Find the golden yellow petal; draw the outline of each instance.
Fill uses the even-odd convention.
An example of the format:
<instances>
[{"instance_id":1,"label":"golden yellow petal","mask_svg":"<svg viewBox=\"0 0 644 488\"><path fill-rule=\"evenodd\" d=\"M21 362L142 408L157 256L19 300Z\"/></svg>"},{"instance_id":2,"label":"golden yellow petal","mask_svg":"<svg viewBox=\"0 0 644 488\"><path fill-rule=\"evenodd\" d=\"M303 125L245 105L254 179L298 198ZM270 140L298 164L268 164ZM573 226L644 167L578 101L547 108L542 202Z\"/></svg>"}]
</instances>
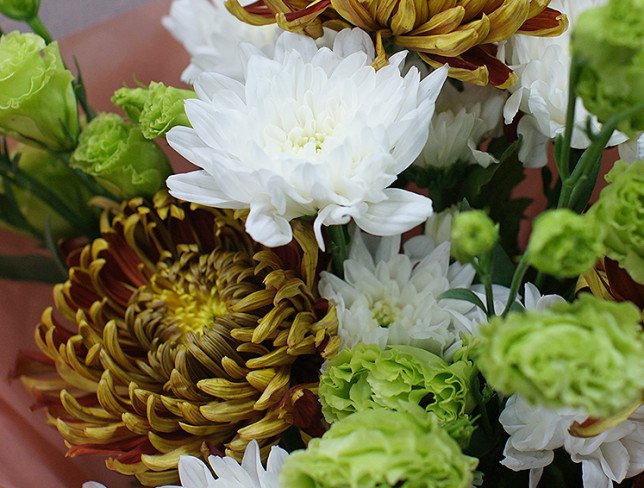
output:
<instances>
[{"instance_id":1,"label":"golden yellow petal","mask_svg":"<svg viewBox=\"0 0 644 488\"><path fill-rule=\"evenodd\" d=\"M277 404L282 398L289 388L290 372L290 368L285 367L278 370L277 374L273 377L260 397L255 403L254 408L256 410L265 410Z\"/></svg>"},{"instance_id":2,"label":"golden yellow petal","mask_svg":"<svg viewBox=\"0 0 644 488\"><path fill-rule=\"evenodd\" d=\"M201 413L209 420L214 422L231 423L249 419L256 417L257 413L253 408L254 404L254 400L247 401L241 400L231 400L220 402L211 402L200 407Z\"/></svg>"},{"instance_id":3,"label":"golden yellow petal","mask_svg":"<svg viewBox=\"0 0 644 488\"><path fill-rule=\"evenodd\" d=\"M449 57L455 57L463 53L472 47L478 44L486 37L489 26L489 21L485 15L482 19L471 22L465 26L461 26L460 30L453 31L447 34L418 36L401 36L395 37L395 42L400 46L410 48L418 52L429 53Z\"/></svg>"},{"instance_id":4,"label":"golden yellow petal","mask_svg":"<svg viewBox=\"0 0 644 488\"><path fill-rule=\"evenodd\" d=\"M462 23L465 15L465 9L460 5L444 11L434 16L428 21L418 27L408 34L412 36L434 34L445 34L454 30Z\"/></svg>"},{"instance_id":5,"label":"golden yellow petal","mask_svg":"<svg viewBox=\"0 0 644 488\"><path fill-rule=\"evenodd\" d=\"M246 379L250 385L251 385L258 391L264 391L275 376L277 374L277 370L274 368L266 368L264 369L259 369L251 371L246 375Z\"/></svg>"},{"instance_id":6,"label":"golden yellow petal","mask_svg":"<svg viewBox=\"0 0 644 488\"><path fill-rule=\"evenodd\" d=\"M500 41L508 38L515 33L527 19L530 8L530 0L505 0L502 6L489 14L490 27L489 32L481 43L491 43Z\"/></svg>"},{"instance_id":7,"label":"golden yellow petal","mask_svg":"<svg viewBox=\"0 0 644 488\"><path fill-rule=\"evenodd\" d=\"M416 19L415 4L414 0L398 0L398 7L389 24L391 30L394 35L401 35L410 31L413 30L416 23Z\"/></svg>"},{"instance_id":8,"label":"golden yellow petal","mask_svg":"<svg viewBox=\"0 0 644 488\"><path fill-rule=\"evenodd\" d=\"M245 382L235 382L220 378L210 378L208 379L200 380L197 384L198 388L210 395L225 400L230 400L241 399L256 396L258 391L252 386Z\"/></svg>"}]
</instances>

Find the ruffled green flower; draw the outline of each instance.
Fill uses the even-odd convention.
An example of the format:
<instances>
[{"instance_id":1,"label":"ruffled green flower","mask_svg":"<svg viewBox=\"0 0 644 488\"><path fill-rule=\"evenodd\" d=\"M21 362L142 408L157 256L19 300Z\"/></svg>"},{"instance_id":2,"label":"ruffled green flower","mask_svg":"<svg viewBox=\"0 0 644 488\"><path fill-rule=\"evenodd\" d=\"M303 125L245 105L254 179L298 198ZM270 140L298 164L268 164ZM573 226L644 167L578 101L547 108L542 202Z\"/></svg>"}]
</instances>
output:
<instances>
[{"instance_id":1,"label":"ruffled green flower","mask_svg":"<svg viewBox=\"0 0 644 488\"><path fill-rule=\"evenodd\" d=\"M579 215L568 209L559 209L544 212L535 220L527 251L529 264L538 270L556 277L575 277L592 267L604 252L603 239L603 228L592 215Z\"/></svg>"},{"instance_id":2,"label":"ruffled green flower","mask_svg":"<svg viewBox=\"0 0 644 488\"><path fill-rule=\"evenodd\" d=\"M72 85L73 75L64 67L57 43L46 44L42 38L33 34L14 32L0 37L0 132L32 145L40 146L59 152L68 152L73 150L76 145L79 129L79 121L76 100Z\"/></svg>"},{"instance_id":3,"label":"ruffled green flower","mask_svg":"<svg viewBox=\"0 0 644 488\"><path fill-rule=\"evenodd\" d=\"M16 149L14 154L19 154L19 167L26 173L40 183L44 185L67 205L76 215L84 216L88 219L96 218L88 207L88 202L93 196L75 173L68 167L49 152L25 145L19 145ZM79 230L57 213L42 200L31 192L12 184L12 191L19 209L30 225L44 234L47 224L54 239L76 236L80 234ZM19 231L25 229L13 229ZM0 194L2 189L0 184Z\"/></svg>"},{"instance_id":4,"label":"ruffled green flower","mask_svg":"<svg viewBox=\"0 0 644 488\"><path fill-rule=\"evenodd\" d=\"M40 0L0 0L0 13L8 17L18 21L29 21L37 16L40 4Z\"/></svg>"},{"instance_id":5,"label":"ruffled green flower","mask_svg":"<svg viewBox=\"0 0 644 488\"><path fill-rule=\"evenodd\" d=\"M449 364L440 357L428 351L411 346L399 345L389 346L384 352L376 345L360 344L351 349L344 349L331 360L320 379L319 395L325 419L331 424L355 412L373 408L383 407L391 410L404 409L410 404L422 406L427 412L432 412L444 423L466 417L475 407L472 383L477 371L472 362L457 352L453 363Z\"/></svg>"},{"instance_id":6,"label":"ruffled green flower","mask_svg":"<svg viewBox=\"0 0 644 488\"><path fill-rule=\"evenodd\" d=\"M451 242L451 251L453 256L460 262L464 263L471 262L475 257L480 256L492 250L499 238L499 226L493 222L485 212L480 210L473 210L457 214L452 225Z\"/></svg>"},{"instance_id":7,"label":"ruffled green flower","mask_svg":"<svg viewBox=\"0 0 644 488\"><path fill-rule=\"evenodd\" d=\"M151 139L164 136L171 128L180 125L190 127L190 123L185 113L184 106L184 100L191 98L196 98L195 92L166 86L162 83L152 82L148 88L122 88L116 91L112 99L113 103L121 107L132 120L138 123L144 136Z\"/></svg>"},{"instance_id":8,"label":"ruffled green flower","mask_svg":"<svg viewBox=\"0 0 644 488\"><path fill-rule=\"evenodd\" d=\"M644 0L610 0L607 5L588 10L581 15L576 23L572 38L572 49L575 56L583 65L579 83L577 89L587 109L603 122L615 114L640 105L640 110L635 111L618 126L624 133L633 134L644 129L644 111L641 105L644 101L644 28Z\"/></svg>"},{"instance_id":9,"label":"ruffled green flower","mask_svg":"<svg viewBox=\"0 0 644 488\"><path fill-rule=\"evenodd\" d=\"M150 197L164 186L165 180L172 172L165 154L157 144L144 138L139 129L127 123L116 114L100 114L88 124L81 134L78 147L73 155L72 165L95 177L108 189L123 199L139 196Z\"/></svg>"},{"instance_id":10,"label":"ruffled green flower","mask_svg":"<svg viewBox=\"0 0 644 488\"><path fill-rule=\"evenodd\" d=\"M621 161L616 163L605 179L611 184L602 190L600 197L590 211L606 230L604 241L606 248L606 254L612 259L617 261L629 274L638 283L644 284L644 161L637 161L631 164Z\"/></svg>"},{"instance_id":11,"label":"ruffled green flower","mask_svg":"<svg viewBox=\"0 0 644 488\"><path fill-rule=\"evenodd\" d=\"M463 454L458 445L439 425L436 418L416 408L415 413L395 411L384 409L371 409L357 412L337 422L320 438L313 439L306 450L293 452L286 460L282 468L280 479L282 488L379 488L383 487L418 488L470 488L478 461Z\"/></svg>"},{"instance_id":12,"label":"ruffled green flower","mask_svg":"<svg viewBox=\"0 0 644 488\"><path fill-rule=\"evenodd\" d=\"M582 408L590 415L598 417L610 416L629 406L640 398L644 390L644 336L640 322L640 311L629 302L611 302L602 300L588 294L582 294L576 302L556 305L542 312L533 311L510 313L505 319L498 317L481 329L481 339L477 364L490 384L505 394L519 393L531 402L553 408L569 407Z\"/></svg>"}]
</instances>

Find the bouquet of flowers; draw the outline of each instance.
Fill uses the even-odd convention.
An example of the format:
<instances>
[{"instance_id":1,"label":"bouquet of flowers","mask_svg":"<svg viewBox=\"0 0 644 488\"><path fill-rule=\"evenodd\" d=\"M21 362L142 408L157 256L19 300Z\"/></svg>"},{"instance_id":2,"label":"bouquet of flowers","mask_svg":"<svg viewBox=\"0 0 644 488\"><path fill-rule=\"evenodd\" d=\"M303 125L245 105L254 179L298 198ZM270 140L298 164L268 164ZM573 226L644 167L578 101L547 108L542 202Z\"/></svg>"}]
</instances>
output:
<instances>
[{"instance_id":1,"label":"bouquet of flowers","mask_svg":"<svg viewBox=\"0 0 644 488\"><path fill-rule=\"evenodd\" d=\"M644 0L259 0L245 5L236 0L175 0L163 23L192 56L179 88L157 83L116 89L113 114L94 112L79 67L66 62L38 16L39 0L0 0L0 13L29 24L35 33L4 32L0 40L0 218L2 225L37 238L49 255L1 257L0 272L4 277L52 282L54 299L36 327L34 351L16 353L16 373L63 438L70 456L103 455L107 468L135 478L143 486L282 488L361 488L582 487L636 486L644 467L644 135ZM199 170L174 175L160 138ZM525 185L539 188L536 206L525 195Z\"/></svg>"}]
</instances>

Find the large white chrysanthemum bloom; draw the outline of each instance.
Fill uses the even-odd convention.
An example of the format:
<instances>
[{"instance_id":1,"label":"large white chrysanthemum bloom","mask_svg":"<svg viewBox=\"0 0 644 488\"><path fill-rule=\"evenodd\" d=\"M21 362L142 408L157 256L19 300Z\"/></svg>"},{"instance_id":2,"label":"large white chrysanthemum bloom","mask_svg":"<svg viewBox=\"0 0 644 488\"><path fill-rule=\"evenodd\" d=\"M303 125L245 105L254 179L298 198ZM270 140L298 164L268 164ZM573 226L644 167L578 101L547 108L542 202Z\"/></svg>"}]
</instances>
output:
<instances>
[{"instance_id":1,"label":"large white chrysanthemum bloom","mask_svg":"<svg viewBox=\"0 0 644 488\"><path fill-rule=\"evenodd\" d=\"M436 103L436 110L431 123L428 139L423 150L415 162L416 165L427 168L446 169L458 163L475 164L485 167L498 161L490 154L478 149L479 144L489 137L498 135L502 122L503 105L507 98L506 92L492 87L482 87L466 84L460 92L447 82Z\"/></svg>"},{"instance_id":2,"label":"large white chrysanthemum bloom","mask_svg":"<svg viewBox=\"0 0 644 488\"><path fill-rule=\"evenodd\" d=\"M352 347L359 343L377 344L382 348L389 344L406 344L420 347L447 358L461 345L461 334L473 335L476 325L467 316L475 306L463 300L441 299L439 295L452 288L469 288L476 273L471 266L457 263L450 264L450 241L437 243L428 235L412 237L404 244L404 253L400 253L401 236L375 238L356 231L352 238L349 258L344 263L344 280L328 272L322 272L319 286L320 294L336 305L339 321L339 334L344 347Z\"/></svg>"},{"instance_id":3,"label":"large white chrysanthemum bloom","mask_svg":"<svg viewBox=\"0 0 644 488\"><path fill-rule=\"evenodd\" d=\"M241 82L217 73L203 73L194 84L199 100L186 100L186 113L193 127L175 127L166 135L169 145L203 170L171 176L166 182L174 197L204 205L225 208L251 208L246 223L247 232L257 241L272 247L286 244L293 238L289 220L305 216L315 217L314 227L320 248L324 247L321 226L347 224L352 218L360 228L375 235L393 235L406 231L424 221L432 213L431 200L412 192L389 188L399 173L411 165L424 145L436 98L446 78L447 68L442 68L421 80L417 70L411 69L403 78L399 69L405 53L392 55L391 64L376 71L370 65L375 56L372 39L360 29L346 29L337 34L332 48L320 48L308 37L286 32L278 38L273 59L246 44L245 49L248 54L245 79Z\"/></svg>"},{"instance_id":4,"label":"large white chrysanthemum bloom","mask_svg":"<svg viewBox=\"0 0 644 488\"><path fill-rule=\"evenodd\" d=\"M530 488L535 488L538 484L545 467L552 463L554 456L554 450L562 447L569 453L573 461L582 464L583 480L584 488L612 488L614 482L621 483L624 479L632 477L644 470L644 407L640 407L629 419L593 437L584 438L572 436L568 430L573 422L583 422L588 416L572 409L553 410L540 406L534 406L518 395L513 395L508 401L499 419L505 430L510 435L504 450L505 459L500 463L516 471L530 469Z\"/></svg>"},{"instance_id":5,"label":"large white chrysanthemum bloom","mask_svg":"<svg viewBox=\"0 0 644 488\"><path fill-rule=\"evenodd\" d=\"M547 144L558 135L563 133L565 128L571 55L569 46L571 33L580 14L585 10L605 4L608 0L552 0L550 7L566 13L570 22L570 28L559 37L541 38L517 34L511 37L502 49L500 55L518 76L518 82L509 89L512 94L506 103L504 109L505 123L510 124L520 110L526 114L518 123L518 132L524 139L519 155L520 160L528 167L541 167L547 163ZM586 148L589 144L589 140L585 134L586 123L590 115L579 99L576 106L575 125L571 144L575 148ZM626 138L622 133L615 133L609 142L610 146L624 142ZM596 132L600 126L595 117L591 117L591 126Z\"/></svg>"},{"instance_id":6,"label":"large white chrysanthemum bloom","mask_svg":"<svg viewBox=\"0 0 644 488\"><path fill-rule=\"evenodd\" d=\"M163 24L177 40L181 42L191 56L191 63L182 74L182 80L191 84L204 71L216 71L235 79L242 79L244 67L239 46L241 42L251 43L268 55L272 55L277 37L282 30L275 25L261 26L252 26L240 21L227 11L222 0L173 0L169 15L162 19Z\"/></svg>"}]
</instances>

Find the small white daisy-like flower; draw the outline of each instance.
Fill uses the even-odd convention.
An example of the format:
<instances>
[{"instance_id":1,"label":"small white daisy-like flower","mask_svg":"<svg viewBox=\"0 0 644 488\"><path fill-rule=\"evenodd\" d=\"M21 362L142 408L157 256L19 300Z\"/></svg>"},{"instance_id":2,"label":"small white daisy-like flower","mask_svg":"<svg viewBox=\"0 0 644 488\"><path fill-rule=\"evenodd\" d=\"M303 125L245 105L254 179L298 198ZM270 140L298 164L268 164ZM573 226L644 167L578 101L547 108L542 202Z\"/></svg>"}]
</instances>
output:
<instances>
[{"instance_id":1,"label":"small white daisy-like flower","mask_svg":"<svg viewBox=\"0 0 644 488\"><path fill-rule=\"evenodd\" d=\"M209 456L209 463L216 476L216 479L206 464L196 457L190 456L181 456L178 468L181 483L180 487L173 486L159 487L163 488L280 488L279 475L281 467L288 454L285 450L277 446L272 447L268 457L266 470L262 465L258 443L253 440L247 445L241 465L234 459L228 456L224 457Z\"/></svg>"},{"instance_id":2,"label":"small white daisy-like flower","mask_svg":"<svg viewBox=\"0 0 644 488\"><path fill-rule=\"evenodd\" d=\"M174 149L204 170L169 177L167 182L170 192L178 198L208 206L250 209L246 224L247 231L257 241L271 247L283 245L292 240L291 219L306 216L315 217L314 227L319 245L324 248L321 226L345 224L352 220L362 229L375 235L396 235L422 223L432 213L431 200L415 193L389 187L400 173L412 163L424 145L436 98L447 76L447 67L442 68L421 80L418 71L412 68L403 78L399 68L405 53L392 56L389 65L376 71L371 65L375 55L372 39L360 29L346 29L337 34L332 48L320 48L308 37L286 32L278 38L273 59L248 45L244 48L248 55L245 79L241 82L217 73L203 73L194 84L199 100L186 101L186 113L193 127L174 127L166 137Z\"/></svg>"},{"instance_id":3,"label":"small white daisy-like flower","mask_svg":"<svg viewBox=\"0 0 644 488\"><path fill-rule=\"evenodd\" d=\"M227 11L222 0L174 0L171 6L170 14L162 19L163 24L177 40L181 42L191 56L191 63L182 74L182 80L191 84L203 71L216 71L235 79L242 79L244 67L241 59L240 42L250 43L268 55L272 55L277 37L281 31L276 25L260 26L252 26L240 21Z\"/></svg>"},{"instance_id":4,"label":"small white daisy-like flower","mask_svg":"<svg viewBox=\"0 0 644 488\"><path fill-rule=\"evenodd\" d=\"M519 34L512 36L502 48L500 54L516 73L519 81L509 89L512 94L505 104L504 113L506 124L510 124L520 110L526 114L518 123L518 133L524 138L518 158L528 167L541 167L547 163L547 146L550 141L564 132L567 108L569 76L571 57L569 45L571 32L578 17L584 11L605 4L608 0L552 0L550 7L566 13L570 22L570 28L560 36L544 38L538 38ZM586 123L590 115L579 99L576 106L575 127L571 143L572 147L582 149L588 147L589 140L585 133ZM616 132L608 143L609 147L624 142L627 138L622 134ZM600 126L595 117L591 117L591 126L595 132Z\"/></svg>"},{"instance_id":5,"label":"small white daisy-like flower","mask_svg":"<svg viewBox=\"0 0 644 488\"><path fill-rule=\"evenodd\" d=\"M436 103L436 110L430 126L429 136L424 148L414 164L423 167L446 169L457 163L475 164L485 167L498 161L490 154L478 149L479 144L488 137L497 135L501 127L503 106L507 97L506 92L492 87L482 87L466 84L460 92L447 82Z\"/></svg>"},{"instance_id":6,"label":"small white daisy-like flower","mask_svg":"<svg viewBox=\"0 0 644 488\"><path fill-rule=\"evenodd\" d=\"M456 263L450 265L450 241L436 244L430 236L415 236L404 244L404 253L400 253L401 236L375 238L356 231L352 238L350 256L344 263L344 280L327 272L322 272L319 287L321 295L334 303L337 307L339 322L339 335L345 347L352 347L358 343L376 344L383 348L388 344L407 344L426 349L436 354L448 357L461 345L461 334L473 334L476 326L466 315L475 307L467 301L439 298L442 293L452 288L469 288L475 275L473 267Z\"/></svg>"},{"instance_id":7,"label":"small white daisy-like flower","mask_svg":"<svg viewBox=\"0 0 644 488\"><path fill-rule=\"evenodd\" d=\"M554 461L554 450L563 447L570 455L573 461L582 464L583 480L584 488L611 488L614 482L621 483L624 479L632 477L644 470L644 405L625 421L595 436L586 438L575 437L568 431L573 422L582 422L588 417L584 413L569 408L556 410L532 405L519 395L513 395L508 401L499 419L505 430L510 435L504 450L505 459L500 462L511 469L517 471L530 469L530 488L537 486L545 468Z\"/></svg>"}]
</instances>

